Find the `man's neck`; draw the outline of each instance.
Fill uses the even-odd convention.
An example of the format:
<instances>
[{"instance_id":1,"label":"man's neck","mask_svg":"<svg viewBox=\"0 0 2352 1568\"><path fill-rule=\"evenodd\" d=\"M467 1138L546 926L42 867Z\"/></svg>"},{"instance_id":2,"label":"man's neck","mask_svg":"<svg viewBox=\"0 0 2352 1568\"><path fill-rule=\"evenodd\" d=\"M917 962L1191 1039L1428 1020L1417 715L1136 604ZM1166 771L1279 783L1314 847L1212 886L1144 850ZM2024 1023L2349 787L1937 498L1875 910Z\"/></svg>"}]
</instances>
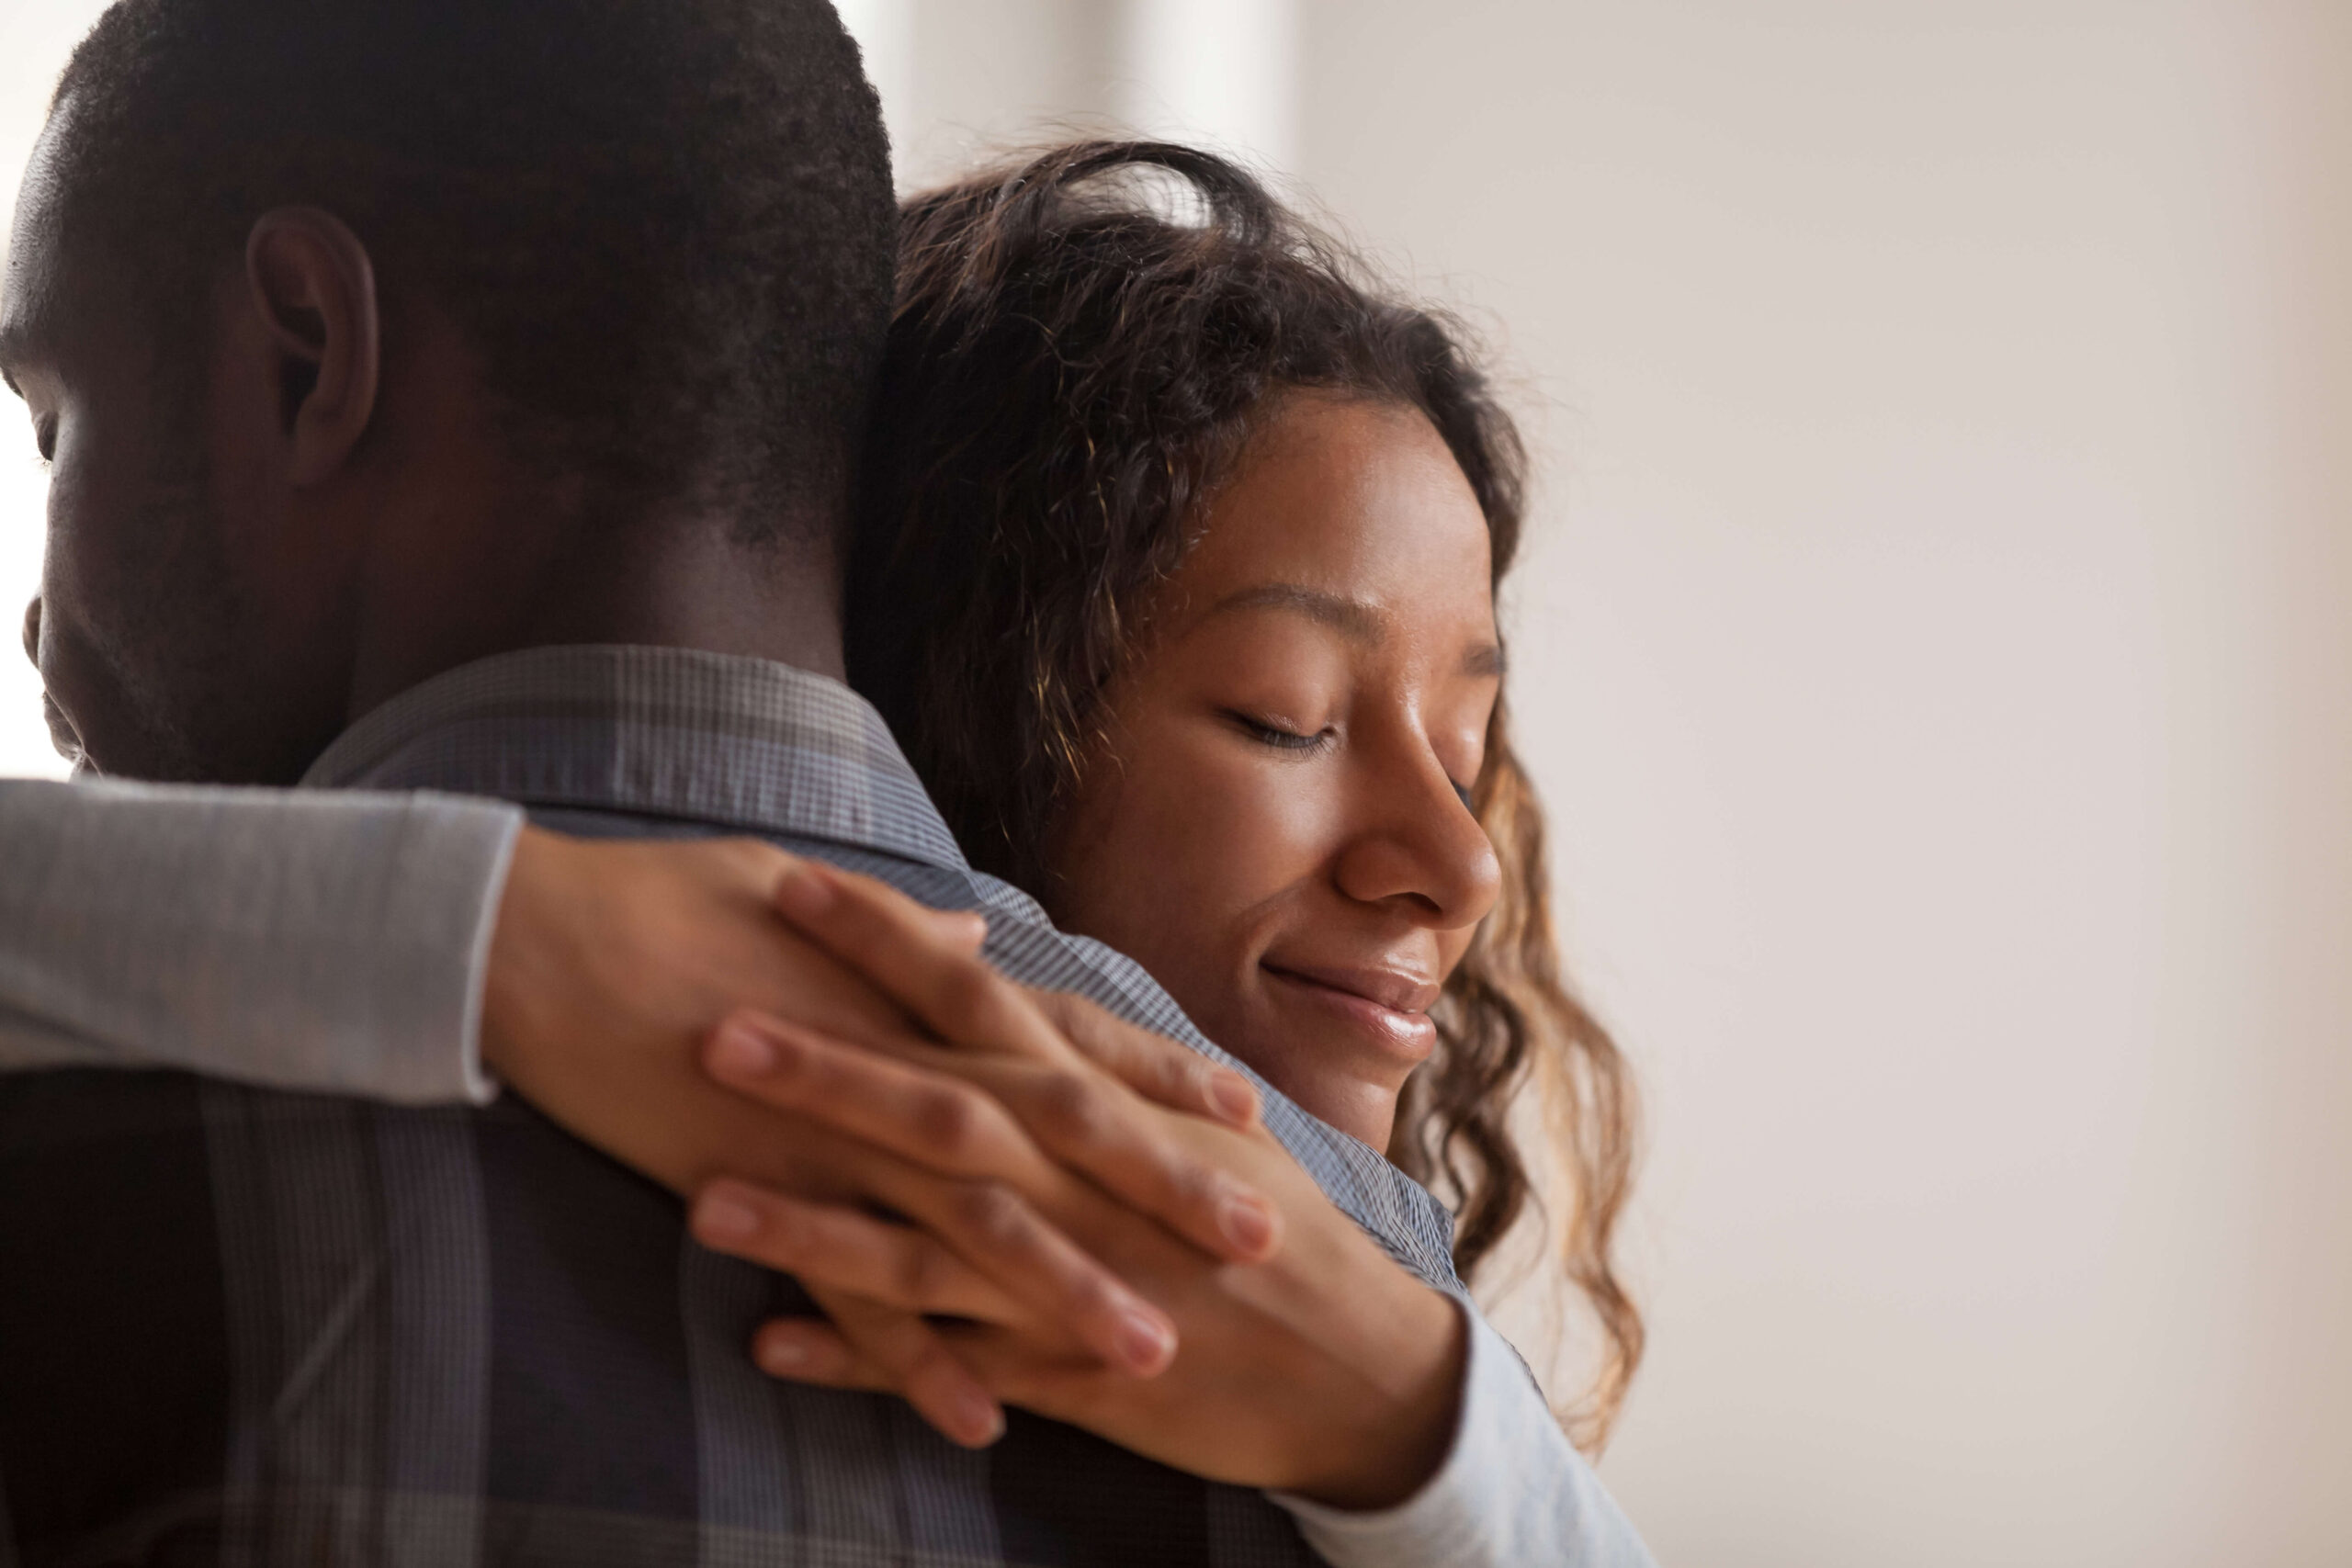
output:
<instances>
[{"instance_id":1,"label":"man's neck","mask_svg":"<svg viewBox=\"0 0 2352 1568\"><path fill-rule=\"evenodd\" d=\"M838 570L829 546L798 542L764 546L738 545L721 526L695 526L636 534L628 547L598 552L596 559L577 561L558 577L519 645L613 643L683 648L770 660L841 680L845 676Z\"/></svg>"},{"instance_id":2,"label":"man's neck","mask_svg":"<svg viewBox=\"0 0 2352 1568\"><path fill-rule=\"evenodd\" d=\"M499 558L468 563L466 571L395 575L396 589L380 596L355 663L347 723L426 679L482 658L536 646L613 644L672 647L770 660L837 679L844 677L838 565L828 542L799 537L765 545L741 544L723 523L707 519L644 525L567 538L552 528L534 541L532 525L515 517Z\"/></svg>"}]
</instances>

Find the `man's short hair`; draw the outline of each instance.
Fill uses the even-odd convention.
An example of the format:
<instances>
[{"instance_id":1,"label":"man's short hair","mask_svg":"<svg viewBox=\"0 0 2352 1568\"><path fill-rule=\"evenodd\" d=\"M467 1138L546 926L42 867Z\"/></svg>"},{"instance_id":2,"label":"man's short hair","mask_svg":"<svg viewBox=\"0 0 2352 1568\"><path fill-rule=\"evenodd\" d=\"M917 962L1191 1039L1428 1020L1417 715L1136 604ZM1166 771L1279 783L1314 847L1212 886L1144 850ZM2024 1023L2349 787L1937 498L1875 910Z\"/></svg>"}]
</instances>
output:
<instances>
[{"instance_id":1,"label":"man's short hair","mask_svg":"<svg viewBox=\"0 0 2352 1568\"><path fill-rule=\"evenodd\" d=\"M508 429L548 472L585 476L601 511L681 502L729 509L754 538L786 525L830 526L842 514L888 315L896 225L886 136L854 47L827 0L119 0L78 48L59 86L63 235L72 258L94 232L126 266L157 327L206 319L208 292L266 209L312 204L340 216L370 249L390 309L419 296L453 316L477 350Z\"/></svg>"}]
</instances>

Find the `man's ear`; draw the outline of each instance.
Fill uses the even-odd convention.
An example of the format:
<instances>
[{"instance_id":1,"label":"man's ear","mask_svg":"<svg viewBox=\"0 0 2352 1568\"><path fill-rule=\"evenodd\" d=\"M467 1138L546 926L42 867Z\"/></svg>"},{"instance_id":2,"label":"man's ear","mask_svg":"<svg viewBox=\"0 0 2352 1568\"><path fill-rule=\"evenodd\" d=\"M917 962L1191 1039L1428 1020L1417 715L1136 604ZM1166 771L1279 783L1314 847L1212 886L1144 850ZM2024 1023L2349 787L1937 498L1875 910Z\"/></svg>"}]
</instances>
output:
<instances>
[{"instance_id":1,"label":"man's ear","mask_svg":"<svg viewBox=\"0 0 2352 1568\"><path fill-rule=\"evenodd\" d=\"M315 484L334 474L348 458L372 420L379 388L380 320L372 263L364 245L341 220L319 209L291 208L269 211L256 221L248 238L246 276L252 303L278 352L284 431L292 446L289 479L298 486Z\"/></svg>"}]
</instances>

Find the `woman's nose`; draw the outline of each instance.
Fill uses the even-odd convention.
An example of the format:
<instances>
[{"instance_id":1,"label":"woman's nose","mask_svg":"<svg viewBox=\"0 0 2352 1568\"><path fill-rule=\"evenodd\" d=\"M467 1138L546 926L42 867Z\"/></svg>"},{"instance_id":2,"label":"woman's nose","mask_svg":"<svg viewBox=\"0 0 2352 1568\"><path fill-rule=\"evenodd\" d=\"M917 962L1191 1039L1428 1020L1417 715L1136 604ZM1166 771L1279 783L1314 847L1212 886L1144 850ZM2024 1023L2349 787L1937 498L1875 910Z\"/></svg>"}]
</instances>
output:
<instances>
[{"instance_id":1,"label":"woman's nose","mask_svg":"<svg viewBox=\"0 0 2352 1568\"><path fill-rule=\"evenodd\" d=\"M1340 890L1357 902L1401 905L1423 926L1450 931L1474 925L1490 910L1500 890L1500 866L1493 844L1435 757L1424 754L1411 766L1389 770L1364 801L1364 821L1350 837L1336 867Z\"/></svg>"}]
</instances>

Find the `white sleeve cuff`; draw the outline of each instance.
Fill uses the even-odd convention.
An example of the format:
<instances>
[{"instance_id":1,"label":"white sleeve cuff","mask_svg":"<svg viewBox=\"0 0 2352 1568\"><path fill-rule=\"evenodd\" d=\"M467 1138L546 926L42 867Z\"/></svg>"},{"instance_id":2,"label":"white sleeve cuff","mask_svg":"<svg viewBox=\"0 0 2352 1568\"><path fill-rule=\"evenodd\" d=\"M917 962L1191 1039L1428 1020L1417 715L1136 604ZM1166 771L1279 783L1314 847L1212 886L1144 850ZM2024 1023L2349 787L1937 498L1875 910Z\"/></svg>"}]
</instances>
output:
<instances>
[{"instance_id":1,"label":"white sleeve cuff","mask_svg":"<svg viewBox=\"0 0 2352 1568\"><path fill-rule=\"evenodd\" d=\"M1291 1514L1307 1542L1335 1568L1527 1568L1554 1564L1589 1568L1650 1568L1653 1560L1585 1460L1568 1443L1516 1351L1474 1308L1460 1303L1469 1325L1463 1404L1452 1450L1438 1473L1415 1495L1393 1508L1364 1513L1338 1509L1284 1494L1268 1495Z\"/></svg>"},{"instance_id":2,"label":"white sleeve cuff","mask_svg":"<svg viewBox=\"0 0 2352 1568\"><path fill-rule=\"evenodd\" d=\"M420 870L429 867L442 886L426 893L427 901L438 897L453 911L472 908L472 930L468 945L456 1039L458 1055L458 1087L467 1103L484 1106L496 1098L500 1087L483 1064L481 1039L492 950L506 883L526 818L518 808L447 795L423 795L418 800L419 810L451 811L448 818L435 825L438 842L419 856ZM435 1055L441 1024L431 1016L420 1016L413 1025L420 1054L429 1062Z\"/></svg>"}]
</instances>

